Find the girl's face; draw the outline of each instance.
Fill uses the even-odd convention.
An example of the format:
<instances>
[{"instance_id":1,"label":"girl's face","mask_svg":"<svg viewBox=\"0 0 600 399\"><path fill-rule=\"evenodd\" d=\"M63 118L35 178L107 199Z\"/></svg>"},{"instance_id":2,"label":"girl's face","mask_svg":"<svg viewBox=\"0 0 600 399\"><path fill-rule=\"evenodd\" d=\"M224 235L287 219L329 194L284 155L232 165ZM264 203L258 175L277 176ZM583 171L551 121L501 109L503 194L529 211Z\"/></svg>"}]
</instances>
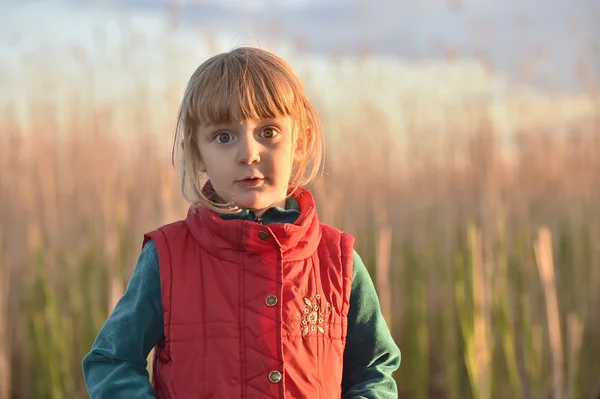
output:
<instances>
[{"instance_id":1,"label":"girl's face","mask_svg":"<svg viewBox=\"0 0 600 399\"><path fill-rule=\"evenodd\" d=\"M252 209L259 217L271 206L284 206L293 165L301 157L296 153L294 135L294 122L290 116L266 120L251 120L236 124L219 126L209 125L201 127L198 132L198 140L199 150L208 176L217 194L226 202L233 201L238 207Z\"/></svg>"}]
</instances>

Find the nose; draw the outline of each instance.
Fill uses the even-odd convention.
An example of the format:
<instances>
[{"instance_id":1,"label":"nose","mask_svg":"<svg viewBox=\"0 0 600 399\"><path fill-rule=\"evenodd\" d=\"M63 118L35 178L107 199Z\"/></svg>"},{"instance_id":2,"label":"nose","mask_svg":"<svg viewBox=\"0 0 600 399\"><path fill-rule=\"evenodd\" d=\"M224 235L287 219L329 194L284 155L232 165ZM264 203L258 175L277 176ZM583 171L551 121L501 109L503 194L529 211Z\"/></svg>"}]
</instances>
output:
<instances>
[{"instance_id":1,"label":"nose","mask_svg":"<svg viewBox=\"0 0 600 399\"><path fill-rule=\"evenodd\" d=\"M248 135L250 136L243 139L239 147L239 151L238 162L244 164L248 164L248 165L260 162L260 145L257 141L252 135Z\"/></svg>"}]
</instances>

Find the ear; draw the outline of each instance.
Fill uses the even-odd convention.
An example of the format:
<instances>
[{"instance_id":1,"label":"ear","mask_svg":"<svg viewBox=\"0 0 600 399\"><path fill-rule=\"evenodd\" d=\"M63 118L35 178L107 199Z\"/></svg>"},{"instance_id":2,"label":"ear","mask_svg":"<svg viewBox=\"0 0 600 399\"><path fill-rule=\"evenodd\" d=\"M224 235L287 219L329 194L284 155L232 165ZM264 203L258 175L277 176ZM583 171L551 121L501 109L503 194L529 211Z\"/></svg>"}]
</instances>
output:
<instances>
[{"instance_id":1,"label":"ear","mask_svg":"<svg viewBox=\"0 0 600 399\"><path fill-rule=\"evenodd\" d=\"M199 152L199 150L197 153L192 156L196 159L195 160L197 170L201 173L206 173L207 169L205 164Z\"/></svg>"},{"instance_id":2,"label":"ear","mask_svg":"<svg viewBox=\"0 0 600 399\"><path fill-rule=\"evenodd\" d=\"M294 163L298 163L302 162L305 158L307 154L308 149L310 149L312 145L311 140L312 142L312 130L309 126L301 137L300 134L296 140L294 154L293 159Z\"/></svg>"},{"instance_id":3,"label":"ear","mask_svg":"<svg viewBox=\"0 0 600 399\"><path fill-rule=\"evenodd\" d=\"M197 159L197 169L202 173L206 173L207 171L206 165L205 162L204 162L199 150L198 151L196 155Z\"/></svg>"},{"instance_id":4,"label":"ear","mask_svg":"<svg viewBox=\"0 0 600 399\"><path fill-rule=\"evenodd\" d=\"M194 150L195 154L193 156L198 159L197 160L198 165L197 167L198 171L202 173L206 173L207 169L202 157L200 150L198 147L195 147Z\"/></svg>"},{"instance_id":5,"label":"ear","mask_svg":"<svg viewBox=\"0 0 600 399\"><path fill-rule=\"evenodd\" d=\"M304 153L303 149L297 146L294 153L293 160L294 164L300 163L303 161L304 157Z\"/></svg>"}]
</instances>

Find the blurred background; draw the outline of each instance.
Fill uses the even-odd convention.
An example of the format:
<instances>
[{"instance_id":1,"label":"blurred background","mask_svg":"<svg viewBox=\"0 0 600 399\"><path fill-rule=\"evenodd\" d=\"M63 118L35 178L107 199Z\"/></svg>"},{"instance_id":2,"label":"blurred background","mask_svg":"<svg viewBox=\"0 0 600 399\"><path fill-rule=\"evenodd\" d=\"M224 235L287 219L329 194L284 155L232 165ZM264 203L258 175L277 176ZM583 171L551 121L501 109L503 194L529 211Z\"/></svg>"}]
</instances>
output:
<instances>
[{"instance_id":1,"label":"blurred background","mask_svg":"<svg viewBox=\"0 0 600 399\"><path fill-rule=\"evenodd\" d=\"M386 318L404 357L397 375L400 398L600 398L600 3L596 0L201 0L0 1L0 398L87 398L80 364L107 316L125 288L140 251L143 232L185 216L186 209L169 156L176 115L186 81L197 66L208 57L242 44L260 45L280 53L293 65L321 116L327 136L327 174L313 187L323 220L357 235L357 248L375 280Z\"/></svg>"}]
</instances>

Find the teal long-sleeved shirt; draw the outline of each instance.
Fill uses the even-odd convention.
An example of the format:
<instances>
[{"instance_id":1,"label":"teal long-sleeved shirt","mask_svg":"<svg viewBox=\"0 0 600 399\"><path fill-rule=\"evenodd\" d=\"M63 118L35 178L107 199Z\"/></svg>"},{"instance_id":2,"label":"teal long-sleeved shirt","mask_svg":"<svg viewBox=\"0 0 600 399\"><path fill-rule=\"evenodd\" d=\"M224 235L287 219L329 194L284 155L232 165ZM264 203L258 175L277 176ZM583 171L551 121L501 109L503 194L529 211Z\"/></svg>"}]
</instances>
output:
<instances>
[{"instance_id":1,"label":"teal long-sleeved shirt","mask_svg":"<svg viewBox=\"0 0 600 399\"><path fill-rule=\"evenodd\" d=\"M150 240L143 248L124 294L100 331L90 351L84 358L82 363L85 382L92 399L118 399L123 398L148 399L155 398L147 370L147 357L154 345L165 337L162 310L158 253L154 243ZM347 339L343 362L342 399L394 399L398 397L397 386L391 374L399 368L401 356L382 315L376 291L368 272L359 255L354 251L354 267L348 321ZM293 199L286 204L286 209L270 208L263 216L263 224L276 222L293 223L299 215L296 203ZM253 211L246 210L234 215L221 215L224 218L254 219Z\"/></svg>"}]
</instances>

